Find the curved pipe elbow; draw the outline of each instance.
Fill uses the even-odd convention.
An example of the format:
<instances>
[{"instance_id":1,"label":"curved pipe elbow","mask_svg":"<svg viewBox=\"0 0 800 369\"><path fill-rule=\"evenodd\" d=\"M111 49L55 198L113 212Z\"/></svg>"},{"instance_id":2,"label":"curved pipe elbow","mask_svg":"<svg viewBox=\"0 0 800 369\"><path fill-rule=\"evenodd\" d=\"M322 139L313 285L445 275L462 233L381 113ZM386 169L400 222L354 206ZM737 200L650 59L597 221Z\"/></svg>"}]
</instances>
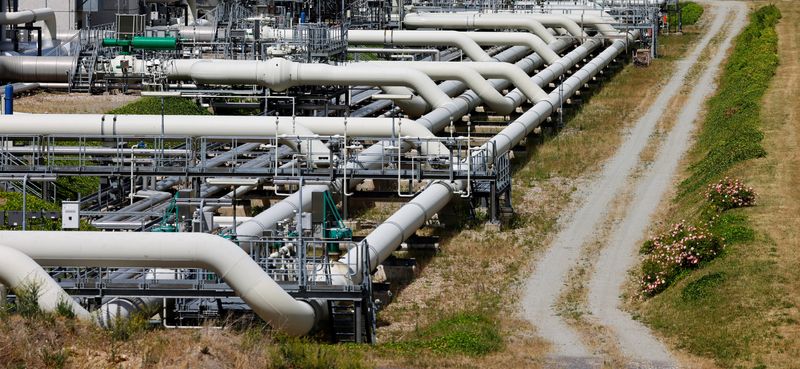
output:
<instances>
[{"instance_id":1,"label":"curved pipe elbow","mask_svg":"<svg viewBox=\"0 0 800 369\"><path fill-rule=\"evenodd\" d=\"M473 40L455 31L428 31L406 30L388 30L384 31L376 30L350 30L348 33L348 42L352 44L371 43L376 43L388 45L421 46L454 46L460 48L468 57L474 61L491 61L495 60Z\"/></svg>"},{"instance_id":2,"label":"curved pipe elbow","mask_svg":"<svg viewBox=\"0 0 800 369\"><path fill-rule=\"evenodd\" d=\"M559 59L558 54L554 51L540 38L534 34L514 32L465 32L461 33L481 45L488 46L493 45L526 46L539 55L548 65L553 63Z\"/></svg>"},{"instance_id":3,"label":"curved pipe elbow","mask_svg":"<svg viewBox=\"0 0 800 369\"><path fill-rule=\"evenodd\" d=\"M0 233L4 245L15 249L42 264L49 265L71 265L117 267L205 268L213 271L229 285L251 308L256 314L276 329L295 336L307 334L315 326L316 316L314 308L306 302L296 300L287 293L246 253L234 243L214 235L198 233L168 234L164 233L58 232L45 232L39 231L27 232L5 231Z\"/></svg>"},{"instance_id":4,"label":"curved pipe elbow","mask_svg":"<svg viewBox=\"0 0 800 369\"><path fill-rule=\"evenodd\" d=\"M92 316L89 312L71 298L50 276L42 267L26 254L12 247L0 245L0 282L13 289L35 286L38 290L39 295L37 299L40 309L47 312L55 312L59 304L67 303L77 317L83 320L91 320Z\"/></svg>"}]
</instances>

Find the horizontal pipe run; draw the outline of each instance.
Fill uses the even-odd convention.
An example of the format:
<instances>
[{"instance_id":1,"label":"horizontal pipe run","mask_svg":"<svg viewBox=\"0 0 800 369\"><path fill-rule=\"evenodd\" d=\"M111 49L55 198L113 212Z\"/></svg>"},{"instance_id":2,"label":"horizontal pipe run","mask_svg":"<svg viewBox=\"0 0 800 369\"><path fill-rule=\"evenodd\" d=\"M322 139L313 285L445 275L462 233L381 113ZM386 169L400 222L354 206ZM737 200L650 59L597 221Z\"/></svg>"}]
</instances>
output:
<instances>
[{"instance_id":1,"label":"horizontal pipe run","mask_svg":"<svg viewBox=\"0 0 800 369\"><path fill-rule=\"evenodd\" d=\"M436 27L451 29L469 30L474 29L524 29L534 34L550 45L557 39L548 31L546 27L536 20L521 17L511 16L500 19L488 16L483 13L460 13L456 15L450 15L438 17L431 17L429 13L424 14L410 13L404 17L404 24L409 27L418 28L425 27L429 28Z\"/></svg>"},{"instance_id":2,"label":"horizontal pipe run","mask_svg":"<svg viewBox=\"0 0 800 369\"><path fill-rule=\"evenodd\" d=\"M500 22L512 17L517 18L527 18L539 23L546 27L557 28L563 28L572 36L578 38L586 37L585 33L579 24L571 19L562 15L552 14L509 13L487 13L461 12L459 13L410 13L405 16L404 23L408 26L412 26L419 27L428 24L435 25L445 19L462 19L466 23L468 18L478 15L482 18L489 19L495 19Z\"/></svg>"},{"instance_id":3,"label":"horizontal pipe run","mask_svg":"<svg viewBox=\"0 0 800 369\"><path fill-rule=\"evenodd\" d=\"M449 102L449 97L436 87L435 83L423 74L415 70L399 69L353 67L352 65L338 65L298 63L279 58L275 58L264 61L184 59L170 61L164 64L164 72L170 80L191 80L199 84L252 84L267 87L279 91L295 86L311 85L380 86L392 85L413 88L419 94L434 108Z\"/></svg>"},{"instance_id":4,"label":"horizontal pipe run","mask_svg":"<svg viewBox=\"0 0 800 369\"><path fill-rule=\"evenodd\" d=\"M0 56L0 80L18 82L68 82L69 78L69 73L75 68L75 58L71 56L50 56L46 57L32 56Z\"/></svg>"},{"instance_id":5,"label":"horizontal pipe run","mask_svg":"<svg viewBox=\"0 0 800 369\"><path fill-rule=\"evenodd\" d=\"M348 43L360 45L393 45L416 46L454 46L459 48L471 59L475 61L493 61L494 59L475 42L466 36L454 31L423 31L401 30L348 30Z\"/></svg>"}]
</instances>

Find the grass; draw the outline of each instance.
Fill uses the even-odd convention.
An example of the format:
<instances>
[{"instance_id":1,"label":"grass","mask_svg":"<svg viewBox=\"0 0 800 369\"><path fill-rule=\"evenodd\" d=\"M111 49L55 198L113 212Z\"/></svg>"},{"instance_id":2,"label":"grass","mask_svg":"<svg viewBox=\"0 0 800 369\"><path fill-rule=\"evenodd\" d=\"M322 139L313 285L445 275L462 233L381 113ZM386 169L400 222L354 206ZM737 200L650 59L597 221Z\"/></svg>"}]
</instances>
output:
<instances>
[{"instance_id":1,"label":"grass","mask_svg":"<svg viewBox=\"0 0 800 369\"><path fill-rule=\"evenodd\" d=\"M108 111L107 114L117 114L121 115L128 114L151 115L160 115L162 112L162 99L155 97L143 97L128 104ZM176 97L165 97L163 106L164 114L171 115L211 115L207 110L198 106L193 100Z\"/></svg>"},{"instance_id":2,"label":"grass","mask_svg":"<svg viewBox=\"0 0 800 369\"><path fill-rule=\"evenodd\" d=\"M500 350L503 345L503 340L496 323L489 317L482 313L466 313L462 312L440 320L426 328L415 333L413 338L401 341L387 343L383 347L393 350L404 352L405 354L416 355L419 350L427 350L433 353L447 355L458 354L470 356L482 356Z\"/></svg>"},{"instance_id":3,"label":"grass","mask_svg":"<svg viewBox=\"0 0 800 369\"><path fill-rule=\"evenodd\" d=\"M707 185L727 176L747 179L764 170L761 166L769 149L764 144L762 102L778 67L778 34L775 29L781 14L775 6L765 6L752 13L750 23L736 39L733 51L721 75L717 94L708 101L707 112L690 155L684 176L664 221L668 223L685 220L700 225L715 217L709 230L727 241L723 256L708 262L699 270L683 273L662 293L646 301L635 304L640 318L669 340L673 346L710 359L722 368L741 368L794 367L790 345L798 339L788 339L783 328L792 316L787 310L793 303L779 287L787 277L780 267L781 259L775 240L754 226L751 214L764 212L760 204L763 199L757 198L757 207L735 209L719 212L702 199Z\"/></svg>"}]
</instances>

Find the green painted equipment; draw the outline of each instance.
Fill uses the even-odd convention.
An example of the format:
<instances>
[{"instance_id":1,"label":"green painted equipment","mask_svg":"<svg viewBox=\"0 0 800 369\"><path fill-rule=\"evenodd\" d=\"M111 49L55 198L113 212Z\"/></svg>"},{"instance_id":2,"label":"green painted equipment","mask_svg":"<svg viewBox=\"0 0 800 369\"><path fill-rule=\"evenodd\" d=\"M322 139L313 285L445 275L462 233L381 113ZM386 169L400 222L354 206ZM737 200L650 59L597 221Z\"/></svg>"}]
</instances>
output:
<instances>
[{"instance_id":1,"label":"green painted equipment","mask_svg":"<svg viewBox=\"0 0 800 369\"><path fill-rule=\"evenodd\" d=\"M103 46L108 47L120 47L127 50L133 49L152 50L176 50L178 46L177 43L177 39L172 37L148 37L136 36L131 39L107 38L103 38Z\"/></svg>"}]
</instances>

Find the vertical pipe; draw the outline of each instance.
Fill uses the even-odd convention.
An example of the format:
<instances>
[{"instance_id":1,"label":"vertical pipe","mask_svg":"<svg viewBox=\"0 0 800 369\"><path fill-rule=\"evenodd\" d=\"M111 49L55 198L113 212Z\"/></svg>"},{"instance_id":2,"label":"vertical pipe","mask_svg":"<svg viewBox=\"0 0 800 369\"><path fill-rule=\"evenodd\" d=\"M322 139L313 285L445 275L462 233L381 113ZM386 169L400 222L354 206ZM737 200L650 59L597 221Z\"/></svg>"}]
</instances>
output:
<instances>
[{"instance_id":1,"label":"vertical pipe","mask_svg":"<svg viewBox=\"0 0 800 369\"><path fill-rule=\"evenodd\" d=\"M9 83L5 86L4 99L4 114L9 115L13 114L13 96L14 86Z\"/></svg>"}]
</instances>

